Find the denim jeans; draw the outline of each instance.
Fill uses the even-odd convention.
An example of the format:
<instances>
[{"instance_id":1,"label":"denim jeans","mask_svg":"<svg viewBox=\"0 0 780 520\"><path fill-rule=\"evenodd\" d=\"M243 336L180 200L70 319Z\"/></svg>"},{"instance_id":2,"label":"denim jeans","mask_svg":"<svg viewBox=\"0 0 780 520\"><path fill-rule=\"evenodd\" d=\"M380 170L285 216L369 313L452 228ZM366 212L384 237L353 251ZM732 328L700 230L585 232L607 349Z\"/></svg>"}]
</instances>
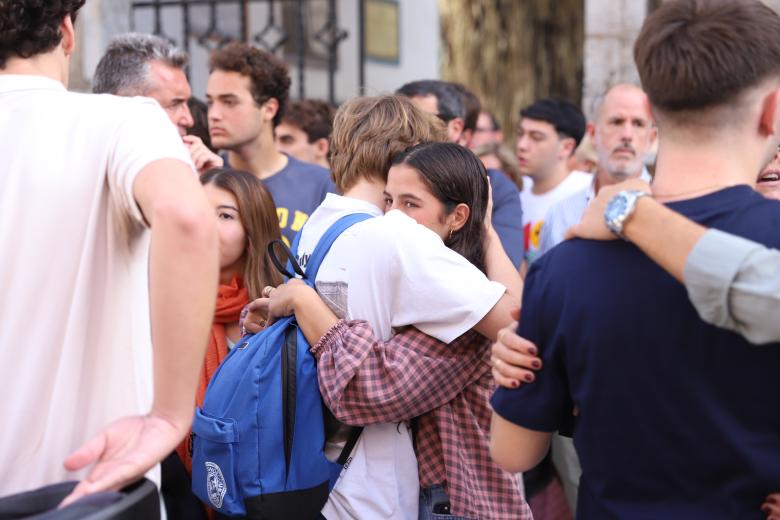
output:
<instances>
[{"instance_id":1,"label":"denim jeans","mask_svg":"<svg viewBox=\"0 0 780 520\"><path fill-rule=\"evenodd\" d=\"M442 485L434 485L420 490L419 520L470 520L465 517L455 516L449 513L450 509L450 501Z\"/></svg>"}]
</instances>

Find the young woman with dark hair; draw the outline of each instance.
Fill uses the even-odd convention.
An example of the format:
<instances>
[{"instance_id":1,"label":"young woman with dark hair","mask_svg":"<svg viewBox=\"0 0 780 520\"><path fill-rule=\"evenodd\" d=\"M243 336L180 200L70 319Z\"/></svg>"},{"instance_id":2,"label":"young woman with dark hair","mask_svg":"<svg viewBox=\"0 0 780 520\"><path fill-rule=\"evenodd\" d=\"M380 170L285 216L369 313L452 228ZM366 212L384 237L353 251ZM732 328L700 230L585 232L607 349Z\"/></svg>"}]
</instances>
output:
<instances>
[{"instance_id":1,"label":"young woman with dark hair","mask_svg":"<svg viewBox=\"0 0 780 520\"><path fill-rule=\"evenodd\" d=\"M490 458L488 436L490 421L488 399L494 387L490 369L490 341L472 330L447 345L407 326L386 342L378 341L366 321L339 321L314 290L294 280L282 287L264 289L270 317L295 314L318 362L318 375L323 399L337 419L351 425L411 421L417 424L415 439L421 489L419 515L422 520L446 513L452 518L511 519L531 517L515 476L501 470ZM485 271L488 277L505 285L518 298L522 290L522 280L504 251L490 221L490 189L484 166L469 150L452 143L428 143L416 145L393 159L385 192L387 210L400 210L431 230L431 240L440 240Z\"/></svg>"}]
</instances>

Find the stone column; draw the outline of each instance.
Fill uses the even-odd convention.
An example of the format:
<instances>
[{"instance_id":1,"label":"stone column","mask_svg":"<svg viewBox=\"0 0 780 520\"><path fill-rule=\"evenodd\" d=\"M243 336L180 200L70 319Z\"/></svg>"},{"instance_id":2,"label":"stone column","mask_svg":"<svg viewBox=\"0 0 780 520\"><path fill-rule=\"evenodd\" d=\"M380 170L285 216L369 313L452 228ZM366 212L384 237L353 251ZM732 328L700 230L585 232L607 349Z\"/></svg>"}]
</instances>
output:
<instances>
[{"instance_id":1,"label":"stone column","mask_svg":"<svg viewBox=\"0 0 780 520\"><path fill-rule=\"evenodd\" d=\"M613 84L625 82L638 84L639 80L633 60L633 43L638 34L647 12L647 2L634 0L585 0L585 40L583 94L583 111L590 118L593 99Z\"/></svg>"}]
</instances>

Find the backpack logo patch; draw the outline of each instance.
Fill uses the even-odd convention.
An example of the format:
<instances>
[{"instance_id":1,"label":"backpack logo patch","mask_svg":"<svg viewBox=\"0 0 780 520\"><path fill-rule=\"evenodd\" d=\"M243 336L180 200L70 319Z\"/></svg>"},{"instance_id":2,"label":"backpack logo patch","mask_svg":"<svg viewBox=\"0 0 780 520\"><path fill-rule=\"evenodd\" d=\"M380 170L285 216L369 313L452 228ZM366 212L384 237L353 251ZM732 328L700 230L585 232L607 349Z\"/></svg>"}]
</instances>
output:
<instances>
[{"instance_id":1,"label":"backpack logo patch","mask_svg":"<svg viewBox=\"0 0 780 520\"><path fill-rule=\"evenodd\" d=\"M207 473L207 490L210 501L214 507L218 509L222 507L224 497L227 490L225 479L219 466L212 462L205 462Z\"/></svg>"}]
</instances>

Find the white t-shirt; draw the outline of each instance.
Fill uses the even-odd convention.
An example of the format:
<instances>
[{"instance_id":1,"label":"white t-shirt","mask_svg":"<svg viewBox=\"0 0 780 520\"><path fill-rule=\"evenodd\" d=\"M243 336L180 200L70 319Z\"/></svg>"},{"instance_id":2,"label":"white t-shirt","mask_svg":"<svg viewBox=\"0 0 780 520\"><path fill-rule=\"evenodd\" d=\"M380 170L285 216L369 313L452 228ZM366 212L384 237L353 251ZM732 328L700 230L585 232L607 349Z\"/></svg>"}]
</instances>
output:
<instances>
[{"instance_id":1,"label":"white t-shirt","mask_svg":"<svg viewBox=\"0 0 780 520\"><path fill-rule=\"evenodd\" d=\"M175 128L157 103L149 99L71 93L55 80L37 76L0 75L0 155L4 159L0 174L0 348L0 394L3 398L0 438L0 496L84 476L65 472L62 464L66 456L110 422L124 415L148 413L153 390L148 285L149 234L132 194L133 181L141 169L157 159L174 158L192 164Z\"/></svg>"},{"instance_id":2,"label":"white t-shirt","mask_svg":"<svg viewBox=\"0 0 780 520\"><path fill-rule=\"evenodd\" d=\"M592 181L593 175L579 171L572 171L559 185L546 193L537 195L533 193L533 183L530 177L525 177L523 188L520 194L523 215L522 219L523 223L525 252L525 259L529 266L539 255L540 239L542 227L548 211L553 205L578 191L585 189Z\"/></svg>"},{"instance_id":3,"label":"white t-shirt","mask_svg":"<svg viewBox=\"0 0 780 520\"><path fill-rule=\"evenodd\" d=\"M373 218L352 226L336 240L321 266L316 279L317 289L338 316L353 319L368 320L378 340L387 340L395 327L412 325L444 342L450 342L473 327L493 308L506 290L500 283L488 281L485 275L460 255L446 247L439 236L399 211L392 211L382 217ZM419 507L419 486L417 465L409 432L394 423L366 426L354 449L349 467L344 470L323 511L328 520L382 518L402 519L417 518ZM320 238L329 227L343 216L356 213L381 214L380 209L369 203L332 194L328 195L303 228L297 256L303 267ZM331 446L327 453L334 460L341 447Z\"/></svg>"}]
</instances>

